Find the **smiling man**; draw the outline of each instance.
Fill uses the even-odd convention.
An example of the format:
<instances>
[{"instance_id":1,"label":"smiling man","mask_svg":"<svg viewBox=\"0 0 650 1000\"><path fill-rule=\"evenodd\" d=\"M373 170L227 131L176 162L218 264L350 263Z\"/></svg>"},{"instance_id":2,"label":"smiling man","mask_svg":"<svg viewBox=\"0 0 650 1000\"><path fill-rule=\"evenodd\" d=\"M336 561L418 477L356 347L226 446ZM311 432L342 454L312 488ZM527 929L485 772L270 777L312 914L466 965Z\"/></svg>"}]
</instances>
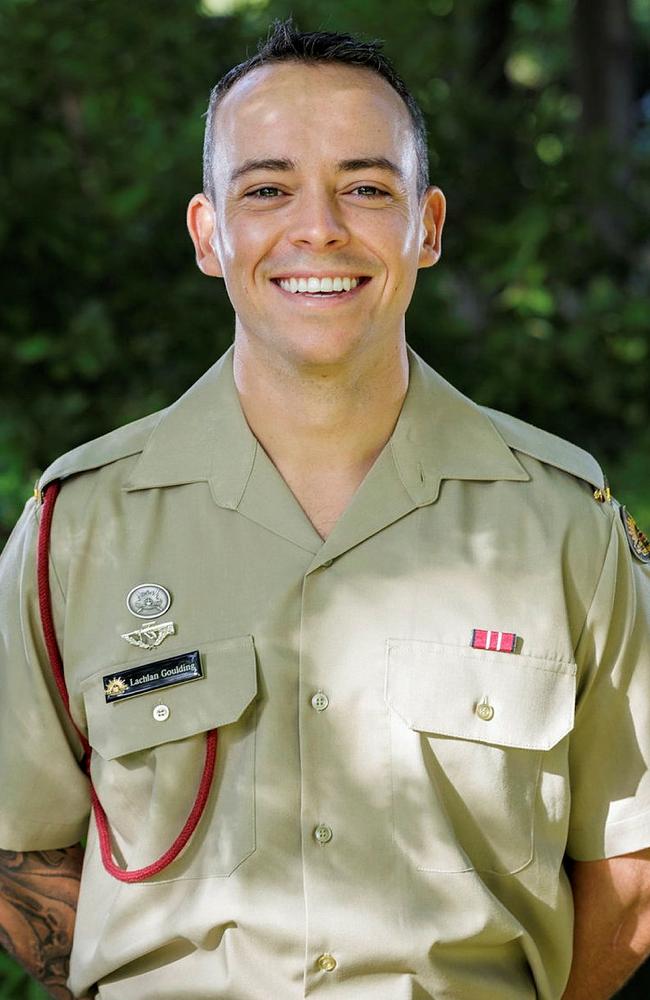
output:
<instances>
[{"instance_id":1,"label":"smiling man","mask_svg":"<svg viewBox=\"0 0 650 1000\"><path fill-rule=\"evenodd\" d=\"M410 97L411 115L400 93L372 68L326 61L311 63L289 60L264 62L242 74L235 85L228 76L213 98L206 131L205 191L191 200L187 216L200 267L209 275L223 277L236 314L234 376L246 420L321 537L325 539L391 435L407 390L409 369L405 336L405 313L412 296L418 267L432 266L438 259L446 204L441 190L427 186L425 143L414 141L414 128L424 128Z\"/></svg>"},{"instance_id":2,"label":"smiling man","mask_svg":"<svg viewBox=\"0 0 650 1000\"><path fill-rule=\"evenodd\" d=\"M650 639L650 546L628 513L613 500L596 461L575 446L466 399L407 348L404 321L418 271L439 261L446 200L428 180L425 128L417 105L376 45L335 33L300 34L289 21L277 24L257 55L230 71L212 92L206 124L203 191L188 204L188 225L201 271L224 280L235 312L234 346L170 408L77 449L47 469L2 558L0 597L1 940L59 997L90 995L108 1000L293 1000L321 994L342 1000L606 1000L650 950ZM65 974L79 895L68 986Z\"/></svg>"}]
</instances>

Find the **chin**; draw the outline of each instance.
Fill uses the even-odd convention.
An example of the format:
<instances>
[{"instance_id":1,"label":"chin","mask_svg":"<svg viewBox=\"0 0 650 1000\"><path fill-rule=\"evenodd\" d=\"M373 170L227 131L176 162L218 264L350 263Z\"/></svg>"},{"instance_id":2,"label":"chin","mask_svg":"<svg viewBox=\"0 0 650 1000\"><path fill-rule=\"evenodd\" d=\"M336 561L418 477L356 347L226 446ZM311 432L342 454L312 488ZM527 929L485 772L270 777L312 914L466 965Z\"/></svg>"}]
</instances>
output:
<instances>
[{"instance_id":1,"label":"chin","mask_svg":"<svg viewBox=\"0 0 650 1000\"><path fill-rule=\"evenodd\" d=\"M352 337L349 333L342 332L338 334L327 334L320 337L312 333L304 338L293 340L286 344L287 353L292 363L305 367L334 367L350 362L359 354L363 339L359 336Z\"/></svg>"}]
</instances>

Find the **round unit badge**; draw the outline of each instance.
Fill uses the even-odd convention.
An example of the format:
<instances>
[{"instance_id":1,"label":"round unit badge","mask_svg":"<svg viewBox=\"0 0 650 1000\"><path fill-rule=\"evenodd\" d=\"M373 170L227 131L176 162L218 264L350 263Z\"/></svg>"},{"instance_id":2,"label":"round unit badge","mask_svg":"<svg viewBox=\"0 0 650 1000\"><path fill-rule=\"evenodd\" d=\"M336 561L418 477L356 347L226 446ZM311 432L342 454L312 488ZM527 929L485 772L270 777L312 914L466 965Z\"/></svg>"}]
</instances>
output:
<instances>
[{"instance_id":1,"label":"round unit badge","mask_svg":"<svg viewBox=\"0 0 650 1000\"><path fill-rule=\"evenodd\" d=\"M156 618L166 613L171 604L171 595L166 588L158 584L142 584L133 588L129 593L126 599L127 608L131 613L140 618L147 619Z\"/></svg>"},{"instance_id":2,"label":"round unit badge","mask_svg":"<svg viewBox=\"0 0 650 1000\"><path fill-rule=\"evenodd\" d=\"M650 563L650 540L641 530L632 516L627 510L625 506L621 506L620 510L620 514L625 530L630 548L634 555L641 561L645 563Z\"/></svg>"}]
</instances>

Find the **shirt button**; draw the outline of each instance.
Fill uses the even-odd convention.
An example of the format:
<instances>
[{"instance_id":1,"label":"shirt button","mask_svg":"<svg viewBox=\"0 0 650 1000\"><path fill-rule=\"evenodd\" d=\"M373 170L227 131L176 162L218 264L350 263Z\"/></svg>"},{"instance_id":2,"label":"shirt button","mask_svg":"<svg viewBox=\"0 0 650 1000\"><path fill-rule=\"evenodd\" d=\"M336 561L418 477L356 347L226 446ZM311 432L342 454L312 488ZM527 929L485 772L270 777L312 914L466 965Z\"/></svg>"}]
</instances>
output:
<instances>
[{"instance_id":1,"label":"shirt button","mask_svg":"<svg viewBox=\"0 0 650 1000\"><path fill-rule=\"evenodd\" d=\"M485 701L477 705L476 709L476 713L479 718L483 721L490 721L494 715L494 708Z\"/></svg>"},{"instance_id":2,"label":"shirt button","mask_svg":"<svg viewBox=\"0 0 650 1000\"><path fill-rule=\"evenodd\" d=\"M328 843L332 839L333 833L331 828L322 824L315 828L314 835L317 841L322 844Z\"/></svg>"},{"instance_id":3,"label":"shirt button","mask_svg":"<svg viewBox=\"0 0 650 1000\"><path fill-rule=\"evenodd\" d=\"M154 720L158 722L166 721L169 717L170 713L168 706L161 704L155 706L152 713Z\"/></svg>"},{"instance_id":4,"label":"shirt button","mask_svg":"<svg viewBox=\"0 0 650 1000\"><path fill-rule=\"evenodd\" d=\"M319 690L316 694L314 694L311 700L311 704L316 711L320 712L324 710L328 707L329 701L325 693Z\"/></svg>"},{"instance_id":5,"label":"shirt button","mask_svg":"<svg viewBox=\"0 0 650 1000\"><path fill-rule=\"evenodd\" d=\"M321 971L330 972L336 969L337 963L334 957L329 954L322 954L317 960L317 966Z\"/></svg>"}]
</instances>

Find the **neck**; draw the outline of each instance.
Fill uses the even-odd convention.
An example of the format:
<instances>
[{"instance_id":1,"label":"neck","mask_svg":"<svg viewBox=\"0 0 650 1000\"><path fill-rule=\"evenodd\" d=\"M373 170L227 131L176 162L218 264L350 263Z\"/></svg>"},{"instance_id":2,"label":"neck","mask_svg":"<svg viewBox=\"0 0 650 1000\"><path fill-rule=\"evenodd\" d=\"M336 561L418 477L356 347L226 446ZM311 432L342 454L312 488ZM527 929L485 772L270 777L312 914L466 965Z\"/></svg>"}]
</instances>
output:
<instances>
[{"instance_id":1,"label":"neck","mask_svg":"<svg viewBox=\"0 0 650 1000\"><path fill-rule=\"evenodd\" d=\"M260 358L246 336L236 336L234 351L234 379L244 414L253 433L281 473L290 480L292 471L299 470L304 474L330 471L335 474L346 473L360 482L389 439L398 418L408 386L408 358L404 338L391 349L361 365L358 359L349 364L294 366L266 357Z\"/></svg>"}]
</instances>

